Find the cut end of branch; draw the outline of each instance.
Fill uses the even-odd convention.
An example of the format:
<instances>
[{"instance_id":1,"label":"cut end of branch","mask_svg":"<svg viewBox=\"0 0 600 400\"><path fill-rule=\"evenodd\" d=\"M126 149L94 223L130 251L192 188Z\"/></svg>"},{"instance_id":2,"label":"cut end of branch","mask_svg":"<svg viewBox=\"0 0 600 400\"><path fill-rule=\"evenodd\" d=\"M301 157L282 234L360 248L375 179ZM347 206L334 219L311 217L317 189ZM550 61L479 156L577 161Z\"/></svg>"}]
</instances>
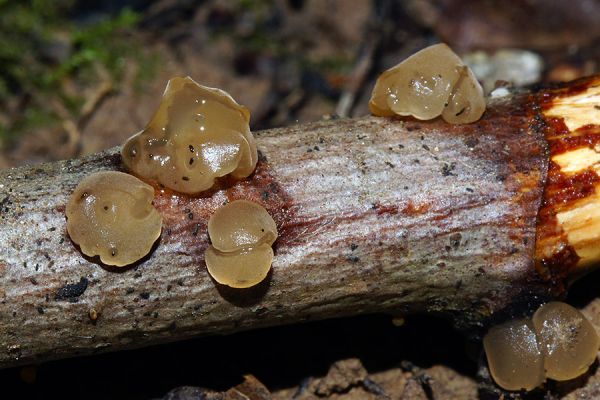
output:
<instances>
[{"instance_id":1,"label":"cut end of branch","mask_svg":"<svg viewBox=\"0 0 600 400\"><path fill-rule=\"evenodd\" d=\"M583 80L578 84L545 92L541 97L542 111L540 115L543 129L549 144L550 158L547 183L539 216L536 250L536 262L541 273L548 278L564 278L573 279L594 268L600 264L600 77Z\"/></svg>"}]
</instances>

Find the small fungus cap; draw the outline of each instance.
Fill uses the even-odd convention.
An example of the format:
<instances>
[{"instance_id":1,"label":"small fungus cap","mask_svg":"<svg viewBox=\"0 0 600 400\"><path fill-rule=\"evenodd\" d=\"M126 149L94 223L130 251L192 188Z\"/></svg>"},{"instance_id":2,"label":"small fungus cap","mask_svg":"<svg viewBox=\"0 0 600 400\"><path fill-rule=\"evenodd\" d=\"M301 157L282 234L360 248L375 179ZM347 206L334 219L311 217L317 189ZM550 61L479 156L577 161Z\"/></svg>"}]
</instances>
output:
<instances>
[{"instance_id":1,"label":"small fungus cap","mask_svg":"<svg viewBox=\"0 0 600 400\"><path fill-rule=\"evenodd\" d=\"M273 258L273 251L271 246L276 239L278 234L275 222L265 209L257 203L244 200L236 200L218 209L210 218L208 224L208 231L212 244L205 252L205 259L209 273L217 282L235 288L246 288L256 285L267 277Z\"/></svg>"},{"instance_id":2,"label":"small fungus cap","mask_svg":"<svg viewBox=\"0 0 600 400\"><path fill-rule=\"evenodd\" d=\"M259 243L266 243L270 246L274 242L277 237L277 228L274 220L262 206L254 202L243 200L237 200L227 204L215 211L209 220L208 225L208 231L213 247L221 251L234 251L246 246L253 246Z\"/></svg>"},{"instance_id":3,"label":"small fungus cap","mask_svg":"<svg viewBox=\"0 0 600 400\"><path fill-rule=\"evenodd\" d=\"M429 120L441 115L445 121L456 124L468 123L477 121L485 110L485 100L483 96L483 90L472 72L452 50L446 44L436 44L421 50L387 71L383 72L376 82L369 105L371 111L374 115L383 116L399 115L404 116L411 116L423 120Z\"/></svg>"},{"instance_id":4,"label":"small fungus cap","mask_svg":"<svg viewBox=\"0 0 600 400\"><path fill-rule=\"evenodd\" d=\"M120 266L128 265L140 259L150 252L153 244L161 234L162 218L152 204L155 189L131 175L114 171L105 171L90 175L81 181L72 194L66 207L67 230L73 242L79 245L82 252L89 257L99 256L102 263L109 265Z\"/></svg>"},{"instance_id":5,"label":"small fungus cap","mask_svg":"<svg viewBox=\"0 0 600 400\"><path fill-rule=\"evenodd\" d=\"M485 336L483 342L491 375L498 385L507 390L531 390L542 384L544 380L544 368L543 359L531 321L526 319L510 321L506 323L492 327Z\"/></svg>"},{"instance_id":6,"label":"small fungus cap","mask_svg":"<svg viewBox=\"0 0 600 400\"><path fill-rule=\"evenodd\" d=\"M249 127L250 114L247 108L238 104L229 94L219 89L207 87L198 84L189 77L183 78L177 77L169 80L160 106L145 129L127 140L121 153L126 167L137 175L146 179L156 180L164 186L179 192L188 193L197 193L210 189L213 185L215 179L227 175L240 179L247 177L254 171L258 158L256 145Z\"/></svg>"},{"instance_id":7,"label":"small fungus cap","mask_svg":"<svg viewBox=\"0 0 600 400\"><path fill-rule=\"evenodd\" d=\"M586 372L590 365L595 361L600 343L598 336L593 326L577 309L563 302L550 302L541 306L534 314L532 320L540 342L540 346L545 358L546 377L557 380L567 380L572 379Z\"/></svg>"}]
</instances>

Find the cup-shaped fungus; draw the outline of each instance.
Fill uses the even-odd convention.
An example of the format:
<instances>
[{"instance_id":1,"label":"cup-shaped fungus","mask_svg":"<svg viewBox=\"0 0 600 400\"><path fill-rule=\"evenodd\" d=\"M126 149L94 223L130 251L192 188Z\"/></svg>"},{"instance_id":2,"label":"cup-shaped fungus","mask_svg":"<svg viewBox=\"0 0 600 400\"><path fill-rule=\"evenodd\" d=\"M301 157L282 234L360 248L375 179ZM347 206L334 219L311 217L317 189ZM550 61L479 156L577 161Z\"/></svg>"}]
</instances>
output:
<instances>
[{"instance_id":1,"label":"cup-shaped fungus","mask_svg":"<svg viewBox=\"0 0 600 400\"><path fill-rule=\"evenodd\" d=\"M73 242L79 245L82 252L89 257L99 256L102 263L115 266L123 266L131 264L148 254L161 232L162 218L153 206L154 188L129 174L113 171L105 171L90 175L81 181L72 194L66 207L67 230Z\"/></svg>"},{"instance_id":2,"label":"cup-shaped fungus","mask_svg":"<svg viewBox=\"0 0 600 400\"><path fill-rule=\"evenodd\" d=\"M532 390L544 382L544 366L543 359L532 323L529 319L511 320L506 323L492 327L485 336L483 342L491 374L497 384L507 390Z\"/></svg>"},{"instance_id":3,"label":"cup-shaped fungus","mask_svg":"<svg viewBox=\"0 0 600 400\"><path fill-rule=\"evenodd\" d=\"M244 200L236 200L218 209L210 218L208 224L208 231L212 244L205 252L205 260L209 273L218 283L235 288L247 288L255 285L264 280L270 269L273 257L272 245L278 235L276 225L273 219L263 207L256 203Z\"/></svg>"},{"instance_id":4,"label":"cup-shaped fungus","mask_svg":"<svg viewBox=\"0 0 600 400\"><path fill-rule=\"evenodd\" d=\"M595 360L597 355L600 343L598 336L593 326L577 309L563 302L549 302L538 309L533 316L532 321L539 339L541 350L544 355L544 364L547 377L556 380L565 380L572 379L584 373Z\"/></svg>"},{"instance_id":5,"label":"cup-shaped fungus","mask_svg":"<svg viewBox=\"0 0 600 400\"><path fill-rule=\"evenodd\" d=\"M377 81L373 90L369 105L371 112L378 116L390 116L394 115L411 116L423 120L429 120L441 115L445 121L455 124L470 123L478 120L485 110L485 101L481 86L468 66L445 44L436 44L419 51L402 62L381 74Z\"/></svg>"},{"instance_id":6,"label":"cup-shaped fungus","mask_svg":"<svg viewBox=\"0 0 600 400\"><path fill-rule=\"evenodd\" d=\"M158 109L145 129L130 138L123 147L122 154L123 160L127 168L140 177L156 180L161 184L176 191L186 193L197 193L210 189L213 185L215 179L227 175L240 179L247 177L253 172L258 159L256 145L249 127L250 114L247 108L238 104L229 94L219 89L207 87L198 84L189 77L184 78L176 77L169 81Z\"/></svg>"}]
</instances>

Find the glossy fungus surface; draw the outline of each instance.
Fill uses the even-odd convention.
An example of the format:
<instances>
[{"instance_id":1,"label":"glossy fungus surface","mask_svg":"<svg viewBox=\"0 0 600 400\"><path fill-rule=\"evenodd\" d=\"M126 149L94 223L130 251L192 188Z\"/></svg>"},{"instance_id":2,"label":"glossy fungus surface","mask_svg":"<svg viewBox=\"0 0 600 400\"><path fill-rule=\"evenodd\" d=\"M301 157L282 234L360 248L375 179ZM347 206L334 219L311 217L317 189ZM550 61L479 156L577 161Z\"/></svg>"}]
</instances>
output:
<instances>
[{"instance_id":1,"label":"glossy fungus surface","mask_svg":"<svg viewBox=\"0 0 600 400\"><path fill-rule=\"evenodd\" d=\"M374 87L369 105L371 111L374 115L383 116L399 115L404 116L412 116L418 119L427 120L440 116L447 122L455 124L470 123L478 120L485 110L485 100L483 96L483 90L472 72L446 44L437 44L419 51L399 64L381 74Z\"/></svg>"},{"instance_id":2,"label":"glossy fungus surface","mask_svg":"<svg viewBox=\"0 0 600 400\"><path fill-rule=\"evenodd\" d=\"M506 390L531 390L542 384L544 380L544 366L543 359L532 323L527 319L511 320L506 323L492 327L485 336L483 342L491 374L496 383Z\"/></svg>"},{"instance_id":3,"label":"glossy fungus surface","mask_svg":"<svg viewBox=\"0 0 600 400\"><path fill-rule=\"evenodd\" d=\"M236 200L218 209L211 217L208 224L208 231L212 244L205 252L205 259L209 273L218 283L235 288L247 288L255 285L264 280L270 269L273 257L272 245L278 235L276 225L273 219L263 207L256 203L244 200Z\"/></svg>"},{"instance_id":4,"label":"glossy fungus surface","mask_svg":"<svg viewBox=\"0 0 600 400\"><path fill-rule=\"evenodd\" d=\"M540 346L544 357L544 364L547 377L556 380L565 380L572 379L586 372L590 365L595 361L600 344L598 336L593 326L577 309L565 303L559 302L550 302L540 307L535 313L532 320L540 342Z\"/></svg>"},{"instance_id":5,"label":"glossy fungus surface","mask_svg":"<svg viewBox=\"0 0 600 400\"><path fill-rule=\"evenodd\" d=\"M198 84L189 77L183 78L177 77L169 81L160 106L145 129L127 140L122 150L123 161L128 169L144 179L155 180L166 187L179 192L192 194L208 190L212 187L216 178L229 175L237 179L245 178L253 172L258 159L256 145L249 128L250 115L248 109L240 105L227 93L219 89L206 87Z\"/></svg>"},{"instance_id":6,"label":"glossy fungus surface","mask_svg":"<svg viewBox=\"0 0 600 400\"><path fill-rule=\"evenodd\" d=\"M72 241L80 246L81 251L89 257L99 256L102 263L115 266L123 266L133 263L148 254L161 232L162 218L152 204L154 190L151 186L128 174L114 171L105 171L90 175L81 181L72 194L66 207L67 229Z\"/></svg>"}]
</instances>

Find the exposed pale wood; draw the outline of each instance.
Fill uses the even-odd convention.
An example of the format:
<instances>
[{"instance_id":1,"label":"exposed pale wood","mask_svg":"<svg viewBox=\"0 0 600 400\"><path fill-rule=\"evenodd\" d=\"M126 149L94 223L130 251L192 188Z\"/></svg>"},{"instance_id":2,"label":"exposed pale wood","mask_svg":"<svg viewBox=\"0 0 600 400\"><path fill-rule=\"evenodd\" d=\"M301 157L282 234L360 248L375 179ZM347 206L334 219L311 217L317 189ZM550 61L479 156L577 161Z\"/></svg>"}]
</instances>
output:
<instances>
[{"instance_id":1,"label":"exposed pale wood","mask_svg":"<svg viewBox=\"0 0 600 400\"><path fill-rule=\"evenodd\" d=\"M596 80L591 82L586 82L584 87L573 90L567 90L557 96L552 98L551 104L543 111L544 115L551 117L562 118L567 128L572 132L574 132L583 127L590 125L591 122L600 120L600 80Z\"/></svg>"},{"instance_id":2,"label":"exposed pale wood","mask_svg":"<svg viewBox=\"0 0 600 400\"><path fill-rule=\"evenodd\" d=\"M575 278L600 263L600 78L589 78L558 89L540 97L541 101L541 110L545 123L541 129L545 132L549 145L550 158L548 181L540 214L540 228L538 232L536 255L541 272L552 279Z\"/></svg>"},{"instance_id":3,"label":"exposed pale wood","mask_svg":"<svg viewBox=\"0 0 600 400\"><path fill-rule=\"evenodd\" d=\"M256 133L258 146L262 156L255 174L244 182L225 182L208 196L192 198L158 190L155 202L164 219L163 233L154 251L140 263L128 269L109 269L83 256L66 235L64 209L69 194L83 177L95 171L122 168L118 148L82 159L0 171L0 367L64 357L143 346L200 335L224 333L285 323L372 312L388 312L399 316L411 312L440 312L453 317L457 325L472 326L520 301L540 301L544 296L560 293L562 286L542 281L534 268L536 216L541 202L548 158L544 132L538 128L531 96L523 95L496 101L477 124L450 126L440 121L426 122L378 118L342 120L290 127ZM255 289L236 291L215 285L206 272L202 256L207 245L206 223L211 213L223 202L244 197L262 203L275 218L281 235L275 244L275 259L269 279Z\"/></svg>"}]
</instances>

